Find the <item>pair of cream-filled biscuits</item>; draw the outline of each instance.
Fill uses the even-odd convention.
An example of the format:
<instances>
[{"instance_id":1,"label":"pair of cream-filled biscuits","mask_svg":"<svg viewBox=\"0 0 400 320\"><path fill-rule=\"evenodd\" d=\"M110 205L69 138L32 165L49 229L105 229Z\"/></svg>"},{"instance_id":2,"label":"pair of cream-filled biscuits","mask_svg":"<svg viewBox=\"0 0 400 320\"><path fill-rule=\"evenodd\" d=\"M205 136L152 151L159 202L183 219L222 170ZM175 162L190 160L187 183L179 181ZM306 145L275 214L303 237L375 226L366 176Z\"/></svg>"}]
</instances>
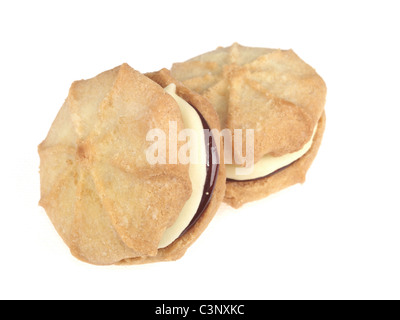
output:
<instances>
[{"instance_id":1,"label":"pair of cream-filled biscuits","mask_svg":"<svg viewBox=\"0 0 400 320\"><path fill-rule=\"evenodd\" d=\"M317 152L325 126L324 106L326 90L323 80L306 64L291 51L243 47L235 44L228 48L220 48L182 63L175 63L170 71L164 69L158 72L142 74L126 64L102 73L91 79L74 82L64 103L52 125L46 139L39 145L41 192L40 205L44 207L55 228L77 258L93 264L135 264L179 259L204 230L212 219L223 200L236 208L249 201L259 199L297 182L303 182L306 173ZM219 133L224 129L253 129L254 164L248 174L238 174L243 164L224 163L224 139ZM245 153L246 135L241 144Z\"/></svg>"}]
</instances>

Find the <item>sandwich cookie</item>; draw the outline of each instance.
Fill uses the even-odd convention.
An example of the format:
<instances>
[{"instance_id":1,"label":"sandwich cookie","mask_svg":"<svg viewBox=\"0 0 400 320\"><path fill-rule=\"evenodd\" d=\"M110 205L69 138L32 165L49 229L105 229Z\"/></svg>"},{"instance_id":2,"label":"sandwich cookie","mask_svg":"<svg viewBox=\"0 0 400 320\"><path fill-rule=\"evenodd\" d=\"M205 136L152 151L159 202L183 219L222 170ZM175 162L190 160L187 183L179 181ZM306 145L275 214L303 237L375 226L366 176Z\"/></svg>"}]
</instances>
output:
<instances>
[{"instance_id":1,"label":"sandwich cookie","mask_svg":"<svg viewBox=\"0 0 400 320\"><path fill-rule=\"evenodd\" d=\"M226 164L227 187L224 201L236 208L247 202L257 200L297 183L303 183L307 172L318 151L325 127L325 108L326 86L323 80L314 69L303 61L291 50L285 50L249 47L245 47L236 43L229 47L219 48L181 63L176 63L172 66L171 73L173 77L183 82L184 85L197 92L210 101L218 113L222 129L226 129L233 133L238 129L243 133L241 147L237 147L232 143L232 162ZM251 162L243 163L235 162L236 154L246 158L249 144L252 151ZM245 131L253 131L252 140L248 139ZM247 171L239 170L244 166L248 166ZM229 158L225 153L225 159Z\"/></svg>"},{"instance_id":2,"label":"sandwich cookie","mask_svg":"<svg viewBox=\"0 0 400 320\"><path fill-rule=\"evenodd\" d=\"M200 235L212 219L224 196L225 186L225 167L220 165L220 156L210 135L205 135L203 130L219 129L218 116L207 100L172 78L167 70L144 75L133 69L126 63L91 79L73 82L68 96L55 119L45 140L39 145L41 193L40 205L45 209L54 226L75 257L83 261L97 265L120 264L137 264L161 261L175 260L183 256L187 249ZM196 161L168 161L179 157L173 153L184 153L181 149L197 156ZM187 141L178 134L187 129L196 133L197 139ZM161 141L168 143L162 147Z\"/></svg>"}]
</instances>

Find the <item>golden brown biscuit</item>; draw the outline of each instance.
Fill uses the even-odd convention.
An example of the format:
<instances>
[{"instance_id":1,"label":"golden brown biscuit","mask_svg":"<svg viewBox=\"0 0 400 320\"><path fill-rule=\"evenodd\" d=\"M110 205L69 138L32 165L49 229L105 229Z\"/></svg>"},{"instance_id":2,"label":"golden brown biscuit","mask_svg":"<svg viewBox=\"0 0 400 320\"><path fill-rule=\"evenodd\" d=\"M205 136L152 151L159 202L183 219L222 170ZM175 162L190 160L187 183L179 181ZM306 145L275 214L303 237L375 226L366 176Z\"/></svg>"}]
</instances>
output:
<instances>
[{"instance_id":1,"label":"golden brown biscuit","mask_svg":"<svg viewBox=\"0 0 400 320\"><path fill-rule=\"evenodd\" d=\"M217 49L201 55L182 63L176 63L172 66L171 74L185 85L198 92L212 103L219 116L222 128L230 129L232 133L235 129L254 129L254 160L256 164L265 156L280 157L301 151L312 138L314 134L320 134L323 127L317 128L317 124L322 118L325 103L326 89L325 83L315 70L298 57L292 50L281 50L245 47L236 43L229 47ZM233 206L237 207L246 202L269 195L272 189L277 191L289 185L288 180L281 175L276 174L287 182L274 183L274 188L265 186L262 179L251 181L229 181L227 185L226 201ZM246 135L243 135L242 151L233 149L234 154L240 153L245 155Z\"/></svg>"},{"instance_id":2,"label":"golden brown biscuit","mask_svg":"<svg viewBox=\"0 0 400 320\"><path fill-rule=\"evenodd\" d=\"M116 68L102 73L92 79L73 82L67 98L54 121L46 138L39 146L41 191L40 205L44 207L57 231L69 247L73 255L86 262L101 265L119 263L141 263L176 259L182 256L211 220L224 194L224 169L220 170L210 202L197 222L169 246L159 250L158 245L165 230L177 220L182 208L191 195L192 191L188 164L149 164L144 151L152 144L146 138L146 133L154 127L168 132L169 121L176 122L178 131L184 128L181 114L176 101L156 82L124 64ZM205 112L204 117L211 126L218 123L216 114L206 100L184 89L180 83L177 90L188 94L194 107ZM159 73L168 81L173 81L165 70ZM178 141L178 148L184 144Z\"/></svg>"}]
</instances>

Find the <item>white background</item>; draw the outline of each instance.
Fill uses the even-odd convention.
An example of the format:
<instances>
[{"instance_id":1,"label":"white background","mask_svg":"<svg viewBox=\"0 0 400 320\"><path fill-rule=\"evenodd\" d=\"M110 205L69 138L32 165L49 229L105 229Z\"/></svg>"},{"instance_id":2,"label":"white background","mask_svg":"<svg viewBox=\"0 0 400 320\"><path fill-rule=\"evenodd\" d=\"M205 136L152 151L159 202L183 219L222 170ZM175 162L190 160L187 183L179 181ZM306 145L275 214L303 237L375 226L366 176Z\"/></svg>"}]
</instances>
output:
<instances>
[{"instance_id":1,"label":"white background","mask_svg":"<svg viewBox=\"0 0 400 320\"><path fill-rule=\"evenodd\" d=\"M0 54L1 142L0 299L300 299L400 299L400 207L399 203L400 71L399 19L396 1L225 1L68 1L2 1L0 5ZM125 267L101 267L89 265L73 258L49 221L43 209L37 205L40 196L37 145L43 140L73 81L90 77L125 62L141 72L154 71L221 46L228 46L236 41L243 45L291 49L317 70L327 83L327 127L322 146L304 185L298 185L263 200L249 204L237 211L224 204L206 231L181 260L175 262Z\"/></svg>"}]
</instances>

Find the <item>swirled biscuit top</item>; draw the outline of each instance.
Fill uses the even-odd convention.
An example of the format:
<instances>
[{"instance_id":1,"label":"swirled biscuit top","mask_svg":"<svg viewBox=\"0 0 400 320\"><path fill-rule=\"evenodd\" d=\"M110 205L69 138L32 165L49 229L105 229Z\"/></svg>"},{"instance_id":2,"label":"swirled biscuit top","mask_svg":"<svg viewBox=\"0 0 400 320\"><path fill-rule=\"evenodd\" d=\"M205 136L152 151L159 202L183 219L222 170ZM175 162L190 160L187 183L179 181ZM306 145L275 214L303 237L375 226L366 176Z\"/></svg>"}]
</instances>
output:
<instances>
[{"instance_id":1,"label":"swirled biscuit top","mask_svg":"<svg viewBox=\"0 0 400 320\"><path fill-rule=\"evenodd\" d=\"M151 142L146 141L146 134L150 129L158 128L167 132L169 121L176 121L178 130L183 130L181 114L175 100L156 83L127 65L123 65L100 74L92 79L77 81L72 84L67 99L58 114L46 138L39 146L40 163L41 197L40 204L44 207L58 232L70 248L72 253L80 259L96 264L109 264L130 258L156 255L159 242L165 230L173 224L191 193L191 186L187 164L148 164L145 151Z\"/></svg>"},{"instance_id":2,"label":"swirled biscuit top","mask_svg":"<svg viewBox=\"0 0 400 320\"><path fill-rule=\"evenodd\" d=\"M171 70L172 76L182 81L184 85L198 92L211 101L219 116L222 129L254 129L254 158L256 162L266 155L279 156L300 150L310 139L324 109L326 90L325 83L315 70L298 57L292 50L277 50L273 49L245 47L236 43L226 48L221 47L213 51L201 55L182 63L175 63ZM242 154L245 154L245 134L243 134Z\"/></svg>"}]
</instances>

